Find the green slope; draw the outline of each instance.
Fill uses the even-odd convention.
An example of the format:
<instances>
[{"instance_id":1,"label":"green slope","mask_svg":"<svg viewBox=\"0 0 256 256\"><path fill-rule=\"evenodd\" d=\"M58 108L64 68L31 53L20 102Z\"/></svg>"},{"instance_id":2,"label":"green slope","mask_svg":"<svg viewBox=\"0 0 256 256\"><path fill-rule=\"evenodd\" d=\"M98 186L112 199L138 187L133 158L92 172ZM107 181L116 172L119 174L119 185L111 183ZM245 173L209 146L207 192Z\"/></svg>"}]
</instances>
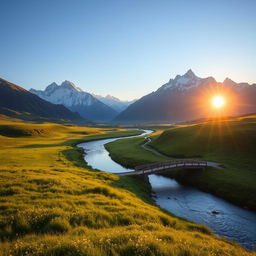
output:
<instances>
[{"instance_id":1,"label":"green slope","mask_svg":"<svg viewBox=\"0 0 256 256\"><path fill-rule=\"evenodd\" d=\"M222 164L225 168L221 169L209 169L205 172L195 172L191 174L184 172L169 173L169 176L175 177L181 182L198 187L206 191L208 191L242 206L247 207L256 211L256 198L253 196L256 192L256 151L255 147L256 143L256 116L248 116L239 118L227 120L206 122L192 125L182 126L170 129L165 132L149 145L163 153L175 157L200 157L207 160L217 161Z\"/></svg>"}]
</instances>

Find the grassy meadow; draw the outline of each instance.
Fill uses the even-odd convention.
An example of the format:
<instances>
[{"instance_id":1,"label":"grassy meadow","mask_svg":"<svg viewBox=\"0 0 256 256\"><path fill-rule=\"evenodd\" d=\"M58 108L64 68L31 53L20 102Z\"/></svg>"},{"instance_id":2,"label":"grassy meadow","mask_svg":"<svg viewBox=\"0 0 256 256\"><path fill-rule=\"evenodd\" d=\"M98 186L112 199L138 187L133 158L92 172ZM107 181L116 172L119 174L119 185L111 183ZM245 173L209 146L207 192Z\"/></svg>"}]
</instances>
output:
<instances>
[{"instance_id":1,"label":"grassy meadow","mask_svg":"<svg viewBox=\"0 0 256 256\"><path fill-rule=\"evenodd\" d=\"M2 119L0 125L0 256L16 256L35 255L39 256L130 255L171 255L175 256L200 255L255 255L244 250L240 246L214 236L206 227L188 222L162 210L153 205L149 196L150 188L148 184L139 178L129 177L121 178L113 174L101 172L92 169L84 163L81 150L73 146L80 142L111 137L139 134L139 131L120 129L75 127L47 123L43 124L21 123L17 120Z\"/></svg>"}]
</instances>

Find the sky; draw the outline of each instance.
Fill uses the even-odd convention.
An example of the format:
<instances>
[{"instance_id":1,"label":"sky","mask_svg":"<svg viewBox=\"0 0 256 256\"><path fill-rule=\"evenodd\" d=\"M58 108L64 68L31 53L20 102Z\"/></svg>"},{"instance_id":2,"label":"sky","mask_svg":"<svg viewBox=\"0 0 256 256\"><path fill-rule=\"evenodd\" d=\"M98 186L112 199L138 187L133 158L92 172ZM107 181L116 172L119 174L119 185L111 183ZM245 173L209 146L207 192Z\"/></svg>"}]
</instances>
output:
<instances>
[{"instance_id":1,"label":"sky","mask_svg":"<svg viewBox=\"0 0 256 256\"><path fill-rule=\"evenodd\" d=\"M218 82L228 77L237 82L243 82L256 83L256 0L217 0L213 1L189 0L90 0L0 0L0 77L26 88L43 89L52 82L60 83L65 80L72 81L79 87L88 92L104 95L110 94L125 100L138 98L155 90L178 74L184 74L190 68L200 77L214 76Z\"/></svg>"}]
</instances>

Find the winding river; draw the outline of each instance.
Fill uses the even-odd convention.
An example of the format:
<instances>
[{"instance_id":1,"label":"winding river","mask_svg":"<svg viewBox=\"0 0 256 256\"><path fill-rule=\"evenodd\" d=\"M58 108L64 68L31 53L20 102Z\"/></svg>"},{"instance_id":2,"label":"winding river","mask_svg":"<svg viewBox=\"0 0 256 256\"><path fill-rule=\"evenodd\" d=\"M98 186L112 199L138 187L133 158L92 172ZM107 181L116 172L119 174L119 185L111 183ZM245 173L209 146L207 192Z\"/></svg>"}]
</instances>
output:
<instances>
[{"instance_id":1,"label":"winding river","mask_svg":"<svg viewBox=\"0 0 256 256\"><path fill-rule=\"evenodd\" d=\"M256 249L256 213L248 211L225 201L208 193L203 192L197 189L181 185L177 182L175 180L158 175L149 175L149 181L151 185L153 193L153 198L156 204L178 216L183 217L191 221L205 225L212 229L216 235L222 236L228 239L239 243L249 250ZM79 144L78 147L83 147L86 153L84 157L87 163L94 168L99 170L114 173L132 171L132 169L125 168L111 159L108 152L104 146L105 144L123 138L113 138L111 139L103 139ZM141 136L151 133L153 131L145 130ZM217 210L218 214L212 212Z\"/></svg>"}]
</instances>

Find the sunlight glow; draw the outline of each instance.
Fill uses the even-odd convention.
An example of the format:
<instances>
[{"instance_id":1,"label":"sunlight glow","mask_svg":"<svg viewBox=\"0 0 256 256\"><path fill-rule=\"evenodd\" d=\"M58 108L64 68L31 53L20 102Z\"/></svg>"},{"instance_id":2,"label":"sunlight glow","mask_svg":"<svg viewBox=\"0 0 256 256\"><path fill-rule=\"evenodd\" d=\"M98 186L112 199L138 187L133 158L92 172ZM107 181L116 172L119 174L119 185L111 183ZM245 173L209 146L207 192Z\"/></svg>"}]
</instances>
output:
<instances>
[{"instance_id":1,"label":"sunlight glow","mask_svg":"<svg viewBox=\"0 0 256 256\"><path fill-rule=\"evenodd\" d=\"M215 96L212 100L212 105L216 108L220 108L224 106L225 104L225 99L221 96Z\"/></svg>"}]
</instances>

